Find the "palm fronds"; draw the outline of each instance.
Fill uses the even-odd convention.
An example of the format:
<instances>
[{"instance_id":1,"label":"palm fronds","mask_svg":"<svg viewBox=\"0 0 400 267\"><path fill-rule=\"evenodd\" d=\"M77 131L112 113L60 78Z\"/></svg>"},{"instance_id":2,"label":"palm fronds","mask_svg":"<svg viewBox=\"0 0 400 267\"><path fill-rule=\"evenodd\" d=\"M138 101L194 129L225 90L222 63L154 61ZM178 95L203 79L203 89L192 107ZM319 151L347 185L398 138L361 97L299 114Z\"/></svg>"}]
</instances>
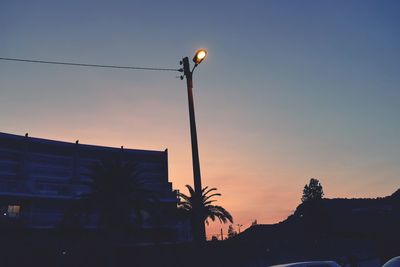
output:
<instances>
[{"instance_id":1,"label":"palm fronds","mask_svg":"<svg viewBox=\"0 0 400 267\"><path fill-rule=\"evenodd\" d=\"M178 203L178 207L188 218L194 219L198 217L202 218L208 225L208 219L214 221L217 219L222 223L233 222L233 218L231 214L221 206L214 205L210 205L217 200L211 198L213 198L222 195L216 192L218 188L209 188L208 186L203 188L201 194L202 194L200 198L196 198L196 194L194 190L190 185L185 185L190 193L187 195L183 193L179 192L178 197L180 198L180 202ZM196 203L197 200L200 203Z\"/></svg>"}]
</instances>

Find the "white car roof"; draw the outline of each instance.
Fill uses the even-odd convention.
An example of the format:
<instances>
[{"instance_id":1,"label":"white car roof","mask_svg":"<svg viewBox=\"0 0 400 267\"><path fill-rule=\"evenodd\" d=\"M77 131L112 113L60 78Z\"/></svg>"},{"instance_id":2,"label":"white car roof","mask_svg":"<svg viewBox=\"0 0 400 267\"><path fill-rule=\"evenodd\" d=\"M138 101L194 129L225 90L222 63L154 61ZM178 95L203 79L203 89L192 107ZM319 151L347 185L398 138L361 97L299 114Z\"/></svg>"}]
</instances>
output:
<instances>
[{"instance_id":1,"label":"white car roof","mask_svg":"<svg viewBox=\"0 0 400 267\"><path fill-rule=\"evenodd\" d=\"M384 264L382 267L399 267L400 265L400 256L393 258Z\"/></svg>"},{"instance_id":2,"label":"white car roof","mask_svg":"<svg viewBox=\"0 0 400 267\"><path fill-rule=\"evenodd\" d=\"M307 267L311 266L316 267L318 266L323 267L341 267L336 262L332 261L310 261L308 262L297 262L284 264L269 266L272 267Z\"/></svg>"}]
</instances>

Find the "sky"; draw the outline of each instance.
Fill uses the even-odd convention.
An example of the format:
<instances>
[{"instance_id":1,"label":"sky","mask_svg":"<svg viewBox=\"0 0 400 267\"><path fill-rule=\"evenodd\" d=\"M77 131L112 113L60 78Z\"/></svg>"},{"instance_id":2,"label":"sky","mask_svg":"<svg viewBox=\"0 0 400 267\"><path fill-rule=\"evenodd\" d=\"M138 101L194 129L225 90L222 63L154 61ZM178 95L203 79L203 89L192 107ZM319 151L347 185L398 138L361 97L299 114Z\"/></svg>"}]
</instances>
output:
<instances>
[{"instance_id":1,"label":"sky","mask_svg":"<svg viewBox=\"0 0 400 267\"><path fill-rule=\"evenodd\" d=\"M299 205L303 186L313 177L321 181L327 198L387 196L400 187L400 91L400 2L395 0L277 1L79 1L16 1L0 0L0 57L166 68L179 68L179 61L186 56L191 57L198 48L207 48L209 57L194 72L194 93L201 168L203 185L217 188L223 194L218 203L231 212L237 224L247 228L253 220L267 224L282 221ZM193 183L186 83L178 78L181 73L81 68L0 61L0 131L10 133L66 141L109 146L169 151L169 178L175 188L185 192L184 185ZM220 223L208 226L208 235L219 233Z\"/></svg>"}]
</instances>

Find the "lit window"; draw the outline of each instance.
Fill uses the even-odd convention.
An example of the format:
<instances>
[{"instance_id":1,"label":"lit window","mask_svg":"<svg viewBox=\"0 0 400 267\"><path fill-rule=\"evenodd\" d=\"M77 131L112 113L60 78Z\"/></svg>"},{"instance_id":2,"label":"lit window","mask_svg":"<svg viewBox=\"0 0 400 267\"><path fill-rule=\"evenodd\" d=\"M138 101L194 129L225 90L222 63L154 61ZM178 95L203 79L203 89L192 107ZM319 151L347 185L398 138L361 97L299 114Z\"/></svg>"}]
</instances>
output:
<instances>
[{"instance_id":1,"label":"lit window","mask_svg":"<svg viewBox=\"0 0 400 267\"><path fill-rule=\"evenodd\" d=\"M20 208L22 208L18 205L9 205L7 211L8 216L12 218L16 218L19 217L20 212Z\"/></svg>"}]
</instances>

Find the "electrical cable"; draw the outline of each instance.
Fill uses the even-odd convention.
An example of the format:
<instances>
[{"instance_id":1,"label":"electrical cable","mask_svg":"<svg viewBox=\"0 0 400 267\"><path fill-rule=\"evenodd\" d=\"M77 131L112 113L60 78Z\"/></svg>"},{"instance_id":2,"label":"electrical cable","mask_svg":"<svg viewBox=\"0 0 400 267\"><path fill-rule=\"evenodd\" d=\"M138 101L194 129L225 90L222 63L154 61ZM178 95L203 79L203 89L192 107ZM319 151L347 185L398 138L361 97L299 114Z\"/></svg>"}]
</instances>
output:
<instances>
[{"instance_id":1,"label":"electrical cable","mask_svg":"<svg viewBox=\"0 0 400 267\"><path fill-rule=\"evenodd\" d=\"M108 65L92 64L83 63L67 62L52 61L36 60L26 59L14 58L10 58L0 57L0 60L7 61L25 62L30 63L52 64L61 65L75 66L86 67L107 68L120 69L143 70L154 71L177 71L182 72L183 70L182 69L164 68L145 67L129 66Z\"/></svg>"}]
</instances>

